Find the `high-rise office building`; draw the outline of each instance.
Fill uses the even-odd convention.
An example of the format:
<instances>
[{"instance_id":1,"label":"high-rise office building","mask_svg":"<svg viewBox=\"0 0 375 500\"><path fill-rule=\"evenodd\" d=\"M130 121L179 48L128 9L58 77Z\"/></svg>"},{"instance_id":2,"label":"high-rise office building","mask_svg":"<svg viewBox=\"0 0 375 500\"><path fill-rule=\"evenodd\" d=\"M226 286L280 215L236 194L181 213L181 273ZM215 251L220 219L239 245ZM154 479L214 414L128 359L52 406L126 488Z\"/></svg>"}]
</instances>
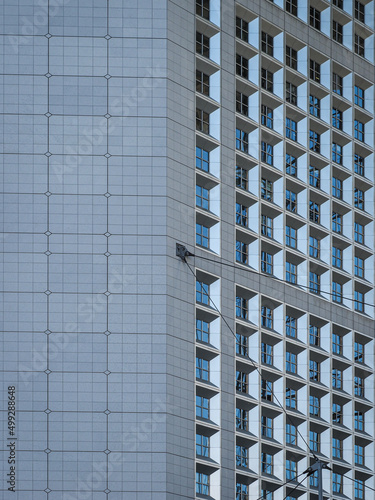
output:
<instances>
[{"instance_id":1,"label":"high-rise office building","mask_svg":"<svg viewBox=\"0 0 375 500\"><path fill-rule=\"evenodd\" d=\"M190 499L235 500L318 500L318 477L304 473L319 458L329 466L323 470L324 499L374 499L374 103L375 93L374 0L177 0L94 0L34 2L2 2L2 82L4 232L3 339L4 434L12 446L3 446L3 463L10 482L2 485L3 498L46 500L175 500Z\"/></svg>"}]
</instances>

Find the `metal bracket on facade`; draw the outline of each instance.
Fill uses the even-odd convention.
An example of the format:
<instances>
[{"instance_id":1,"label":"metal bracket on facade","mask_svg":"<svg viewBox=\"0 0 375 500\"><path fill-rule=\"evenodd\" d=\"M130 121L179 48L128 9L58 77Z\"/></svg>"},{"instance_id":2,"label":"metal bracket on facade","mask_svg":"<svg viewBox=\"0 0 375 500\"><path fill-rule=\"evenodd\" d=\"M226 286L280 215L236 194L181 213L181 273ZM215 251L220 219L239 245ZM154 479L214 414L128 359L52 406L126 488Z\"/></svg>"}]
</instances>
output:
<instances>
[{"instance_id":1,"label":"metal bracket on facade","mask_svg":"<svg viewBox=\"0 0 375 500\"><path fill-rule=\"evenodd\" d=\"M317 459L315 463L310 466L304 473L305 473L309 476L308 477L312 475L316 471L318 471L318 500L323 500L323 488L322 473L322 469L326 469L331 470L327 463L319 459Z\"/></svg>"},{"instance_id":2,"label":"metal bracket on facade","mask_svg":"<svg viewBox=\"0 0 375 500\"><path fill-rule=\"evenodd\" d=\"M195 255L188 251L184 245L177 243L176 244L176 256L180 257L185 263L186 261L186 257L189 256L193 256Z\"/></svg>"}]
</instances>

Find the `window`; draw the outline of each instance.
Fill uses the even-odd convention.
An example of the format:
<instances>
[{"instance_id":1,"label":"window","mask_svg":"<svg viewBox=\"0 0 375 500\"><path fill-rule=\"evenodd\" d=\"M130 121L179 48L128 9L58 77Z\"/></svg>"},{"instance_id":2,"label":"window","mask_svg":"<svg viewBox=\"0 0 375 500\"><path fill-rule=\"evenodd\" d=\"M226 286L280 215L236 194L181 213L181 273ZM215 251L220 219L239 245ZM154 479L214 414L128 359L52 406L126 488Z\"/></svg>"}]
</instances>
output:
<instances>
[{"instance_id":1,"label":"window","mask_svg":"<svg viewBox=\"0 0 375 500\"><path fill-rule=\"evenodd\" d=\"M320 346L320 328L316 326L312 325L309 325L309 341L310 345L316 346Z\"/></svg>"},{"instance_id":2,"label":"window","mask_svg":"<svg viewBox=\"0 0 375 500\"><path fill-rule=\"evenodd\" d=\"M240 408L236 408L236 428L242 430L248 430L248 411L244 409Z\"/></svg>"},{"instance_id":3,"label":"window","mask_svg":"<svg viewBox=\"0 0 375 500\"><path fill-rule=\"evenodd\" d=\"M293 69L297 70L297 51L291 47L290 46L286 46L286 65L292 68Z\"/></svg>"},{"instance_id":4,"label":"window","mask_svg":"<svg viewBox=\"0 0 375 500\"><path fill-rule=\"evenodd\" d=\"M341 145L334 143L332 143L332 161L333 161L341 165L342 164L343 154L343 148Z\"/></svg>"},{"instance_id":5,"label":"window","mask_svg":"<svg viewBox=\"0 0 375 500\"><path fill-rule=\"evenodd\" d=\"M236 224L240 225L244 227L248 227L248 208L242 204L236 203Z\"/></svg>"},{"instance_id":6,"label":"window","mask_svg":"<svg viewBox=\"0 0 375 500\"><path fill-rule=\"evenodd\" d=\"M333 246L332 249L332 264L333 266L341 269L342 267L342 250L339 248Z\"/></svg>"},{"instance_id":7,"label":"window","mask_svg":"<svg viewBox=\"0 0 375 500\"><path fill-rule=\"evenodd\" d=\"M297 319L288 315L286 317L285 326L286 330L285 332L287 337L297 338Z\"/></svg>"},{"instance_id":8,"label":"window","mask_svg":"<svg viewBox=\"0 0 375 500\"><path fill-rule=\"evenodd\" d=\"M201 380L208 381L209 379L209 361L205 359L196 357L196 378Z\"/></svg>"},{"instance_id":9,"label":"window","mask_svg":"<svg viewBox=\"0 0 375 500\"><path fill-rule=\"evenodd\" d=\"M197 70L196 71L196 91L201 93L207 96L209 96L209 76L201 71Z\"/></svg>"},{"instance_id":10,"label":"window","mask_svg":"<svg viewBox=\"0 0 375 500\"><path fill-rule=\"evenodd\" d=\"M248 79L248 71L249 63L248 59L241 55L237 54L236 55L236 74L246 79Z\"/></svg>"},{"instance_id":11,"label":"window","mask_svg":"<svg viewBox=\"0 0 375 500\"><path fill-rule=\"evenodd\" d=\"M286 120L286 138L288 138L294 141L297 141L297 122L287 117Z\"/></svg>"},{"instance_id":12,"label":"window","mask_svg":"<svg viewBox=\"0 0 375 500\"><path fill-rule=\"evenodd\" d=\"M273 74L270 70L263 68L261 70L261 87L264 89L270 91L268 92L273 92Z\"/></svg>"},{"instance_id":13,"label":"window","mask_svg":"<svg viewBox=\"0 0 375 500\"><path fill-rule=\"evenodd\" d=\"M339 75L335 73L332 73L332 91L338 94L338 95L342 95L343 91L343 78Z\"/></svg>"},{"instance_id":14,"label":"window","mask_svg":"<svg viewBox=\"0 0 375 500\"><path fill-rule=\"evenodd\" d=\"M247 484L237 483L236 484L236 500L249 500L249 487Z\"/></svg>"},{"instance_id":15,"label":"window","mask_svg":"<svg viewBox=\"0 0 375 500\"><path fill-rule=\"evenodd\" d=\"M236 299L236 317L241 319L248 320L248 300L242 297L237 296Z\"/></svg>"},{"instance_id":16,"label":"window","mask_svg":"<svg viewBox=\"0 0 375 500\"><path fill-rule=\"evenodd\" d=\"M248 116L248 96L242 93L237 91L236 94L236 111L246 116Z\"/></svg>"},{"instance_id":17,"label":"window","mask_svg":"<svg viewBox=\"0 0 375 500\"><path fill-rule=\"evenodd\" d=\"M365 498L364 485L364 480L358 479L357 478L354 482L355 499L363 500Z\"/></svg>"},{"instance_id":18,"label":"window","mask_svg":"<svg viewBox=\"0 0 375 500\"><path fill-rule=\"evenodd\" d=\"M316 396L314 396L310 395L309 400L309 411L310 415L316 417L320 417L320 399Z\"/></svg>"},{"instance_id":19,"label":"window","mask_svg":"<svg viewBox=\"0 0 375 500\"><path fill-rule=\"evenodd\" d=\"M209 134L209 114L206 112L202 110L197 108L196 111L196 129L204 133Z\"/></svg>"},{"instance_id":20,"label":"window","mask_svg":"<svg viewBox=\"0 0 375 500\"><path fill-rule=\"evenodd\" d=\"M341 440L337 438L332 438L332 454L333 458L343 459L343 445L342 440Z\"/></svg>"},{"instance_id":21,"label":"window","mask_svg":"<svg viewBox=\"0 0 375 500\"><path fill-rule=\"evenodd\" d=\"M333 301L338 303L342 303L343 297L342 288L342 284L338 282L333 281L332 284L332 299Z\"/></svg>"},{"instance_id":22,"label":"window","mask_svg":"<svg viewBox=\"0 0 375 500\"><path fill-rule=\"evenodd\" d=\"M356 0L355 1L355 19L356 19L363 23L365 22L365 5L360 2Z\"/></svg>"},{"instance_id":23,"label":"window","mask_svg":"<svg viewBox=\"0 0 375 500\"><path fill-rule=\"evenodd\" d=\"M237 444L236 449L236 466L241 467L248 467L248 448L242 447L244 446L238 446Z\"/></svg>"},{"instance_id":24,"label":"window","mask_svg":"<svg viewBox=\"0 0 375 500\"><path fill-rule=\"evenodd\" d=\"M199 319L197 319L196 322L196 340L201 341L207 343L209 343L209 323Z\"/></svg>"},{"instance_id":25,"label":"window","mask_svg":"<svg viewBox=\"0 0 375 500\"><path fill-rule=\"evenodd\" d=\"M320 453L320 433L313 431L310 430L310 440L309 446L311 450L311 451Z\"/></svg>"},{"instance_id":26,"label":"window","mask_svg":"<svg viewBox=\"0 0 375 500\"><path fill-rule=\"evenodd\" d=\"M310 78L315 81L320 83L320 64L315 61L311 59L310 60Z\"/></svg>"},{"instance_id":27,"label":"window","mask_svg":"<svg viewBox=\"0 0 375 500\"><path fill-rule=\"evenodd\" d=\"M293 156L290 154L286 153L286 173L292 176L296 176L297 174L297 158Z\"/></svg>"},{"instance_id":28,"label":"window","mask_svg":"<svg viewBox=\"0 0 375 500\"><path fill-rule=\"evenodd\" d=\"M290 190L286 189L286 210L296 213L297 209L297 194L294 192Z\"/></svg>"},{"instance_id":29,"label":"window","mask_svg":"<svg viewBox=\"0 0 375 500\"><path fill-rule=\"evenodd\" d=\"M362 224L355 222L354 227L354 233L355 241L359 243L364 244L364 227Z\"/></svg>"},{"instance_id":30,"label":"window","mask_svg":"<svg viewBox=\"0 0 375 500\"><path fill-rule=\"evenodd\" d=\"M272 329L273 327L273 310L266 306L262 306L261 309L261 326Z\"/></svg>"},{"instance_id":31,"label":"window","mask_svg":"<svg viewBox=\"0 0 375 500\"><path fill-rule=\"evenodd\" d=\"M337 403L333 403L332 410L332 422L341 424L343 419L343 409L342 405Z\"/></svg>"},{"instance_id":32,"label":"window","mask_svg":"<svg viewBox=\"0 0 375 500\"><path fill-rule=\"evenodd\" d=\"M354 379L354 395L360 397L364 397L364 378L357 376L355 376Z\"/></svg>"},{"instance_id":33,"label":"window","mask_svg":"<svg viewBox=\"0 0 375 500\"><path fill-rule=\"evenodd\" d=\"M342 370L334 368L333 370L332 368L332 387L336 389L342 389Z\"/></svg>"},{"instance_id":34,"label":"window","mask_svg":"<svg viewBox=\"0 0 375 500\"><path fill-rule=\"evenodd\" d=\"M339 473L333 472L332 475L332 491L335 493L343 493L343 478L341 474Z\"/></svg>"},{"instance_id":35,"label":"window","mask_svg":"<svg viewBox=\"0 0 375 500\"><path fill-rule=\"evenodd\" d=\"M297 266L294 264L290 262L286 261L286 281L290 283L295 284L297 283Z\"/></svg>"},{"instance_id":36,"label":"window","mask_svg":"<svg viewBox=\"0 0 375 500\"><path fill-rule=\"evenodd\" d=\"M364 108L364 93L365 93L364 89L360 88L359 86L355 85L354 90L354 103L359 106L359 107Z\"/></svg>"},{"instance_id":37,"label":"window","mask_svg":"<svg viewBox=\"0 0 375 500\"><path fill-rule=\"evenodd\" d=\"M248 31L249 33L248 26L248 22L247 22L243 19L239 17L236 17L236 37L246 42L248 42Z\"/></svg>"},{"instance_id":38,"label":"window","mask_svg":"<svg viewBox=\"0 0 375 500\"><path fill-rule=\"evenodd\" d=\"M196 0L196 14L208 20L209 20L209 0Z\"/></svg>"},{"instance_id":39,"label":"window","mask_svg":"<svg viewBox=\"0 0 375 500\"><path fill-rule=\"evenodd\" d=\"M364 157L361 156L357 154L354 154L354 169L355 173L360 174L358 175L364 176L364 170L365 162Z\"/></svg>"},{"instance_id":40,"label":"window","mask_svg":"<svg viewBox=\"0 0 375 500\"><path fill-rule=\"evenodd\" d=\"M316 273L310 271L309 276L309 288L310 292L317 294L321 293L320 292L320 275Z\"/></svg>"},{"instance_id":41,"label":"window","mask_svg":"<svg viewBox=\"0 0 375 500\"><path fill-rule=\"evenodd\" d=\"M273 457L271 454L265 453L263 452L261 455L261 467L262 473L269 474L273 474Z\"/></svg>"},{"instance_id":42,"label":"window","mask_svg":"<svg viewBox=\"0 0 375 500\"><path fill-rule=\"evenodd\" d=\"M272 36L267 33L262 31L261 36L261 50L267 54L271 56L273 56L274 41Z\"/></svg>"},{"instance_id":43,"label":"window","mask_svg":"<svg viewBox=\"0 0 375 500\"><path fill-rule=\"evenodd\" d=\"M343 43L343 25L342 25L336 21L333 20L332 23L332 39L341 44Z\"/></svg>"},{"instance_id":44,"label":"window","mask_svg":"<svg viewBox=\"0 0 375 500\"><path fill-rule=\"evenodd\" d=\"M359 120L355 119L354 122L354 137L359 140L359 141L364 142L365 127L364 123L360 122Z\"/></svg>"},{"instance_id":45,"label":"window","mask_svg":"<svg viewBox=\"0 0 375 500\"><path fill-rule=\"evenodd\" d=\"M309 133L309 149L315 152L320 153L320 134L317 133L317 132L310 130Z\"/></svg>"},{"instance_id":46,"label":"window","mask_svg":"<svg viewBox=\"0 0 375 500\"><path fill-rule=\"evenodd\" d=\"M206 172L209 172L209 152L201 148L197 147L196 148L196 168L197 168Z\"/></svg>"},{"instance_id":47,"label":"window","mask_svg":"<svg viewBox=\"0 0 375 500\"><path fill-rule=\"evenodd\" d=\"M357 34L355 34L354 45L354 52L358 55L362 57L366 56L365 55L365 43L364 38Z\"/></svg>"},{"instance_id":48,"label":"window","mask_svg":"<svg viewBox=\"0 0 375 500\"><path fill-rule=\"evenodd\" d=\"M236 334L236 353L243 356L248 356L248 337L240 334Z\"/></svg>"},{"instance_id":49,"label":"window","mask_svg":"<svg viewBox=\"0 0 375 500\"><path fill-rule=\"evenodd\" d=\"M205 188L201 186L197 185L196 188L196 206L204 209L207 210L209 209L209 191Z\"/></svg>"},{"instance_id":50,"label":"window","mask_svg":"<svg viewBox=\"0 0 375 500\"><path fill-rule=\"evenodd\" d=\"M297 372L297 355L294 353L287 351L286 352L286 371L296 374Z\"/></svg>"},{"instance_id":51,"label":"window","mask_svg":"<svg viewBox=\"0 0 375 500\"><path fill-rule=\"evenodd\" d=\"M317 203L310 200L309 205L309 217L311 221L318 223L320 223L320 205Z\"/></svg>"},{"instance_id":52,"label":"window","mask_svg":"<svg viewBox=\"0 0 375 500\"><path fill-rule=\"evenodd\" d=\"M273 129L273 109L267 106L262 104L261 109L261 124L271 129Z\"/></svg>"},{"instance_id":53,"label":"window","mask_svg":"<svg viewBox=\"0 0 375 500\"><path fill-rule=\"evenodd\" d=\"M273 146L269 144L262 140L261 145L261 160L271 166L273 166Z\"/></svg>"},{"instance_id":54,"label":"window","mask_svg":"<svg viewBox=\"0 0 375 500\"><path fill-rule=\"evenodd\" d=\"M269 365L273 365L273 346L262 342L261 345L261 362Z\"/></svg>"},{"instance_id":55,"label":"window","mask_svg":"<svg viewBox=\"0 0 375 500\"><path fill-rule=\"evenodd\" d=\"M342 232L342 215L336 212L332 212L332 231L337 232L335 233L341 234Z\"/></svg>"},{"instance_id":56,"label":"window","mask_svg":"<svg viewBox=\"0 0 375 500\"><path fill-rule=\"evenodd\" d=\"M317 168L311 165L309 167L309 181L310 185L316 187L316 188L320 188L320 169Z\"/></svg>"},{"instance_id":57,"label":"window","mask_svg":"<svg viewBox=\"0 0 375 500\"><path fill-rule=\"evenodd\" d=\"M273 401L273 382L265 380L266 379L261 379L261 398L271 402Z\"/></svg>"},{"instance_id":58,"label":"window","mask_svg":"<svg viewBox=\"0 0 375 500\"><path fill-rule=\"evenodd\" d=\"M339 199L342 199L343 191L343 184L342 180L335 177L332 177L332 196L333 196Z\"/></svg>"},{"instance_id":59,"label":"window","mask_svg":"<svg viewBox=\"0 0 375 500\"><path fill-rule=\"evenodd\" d=\"M297 248L297 230L294 228L290 226L286 226L286 245L292 248Z\"/></svg>"},{"instance_id":60,"label":"window","mask_svg":"<svg viewBox=\"0 0 375 500\"><path fill-rule=\"evenodd\" d=\"M236 167L236 186L243 189L247 190L248 188L248 172L249 171L244 168L237 166Z\"/></svg>"},{"instance_id":61,"label":"window","mask_svg":"<svg viewBox=\"0 0 375 500\"><path fill-rule=\"evenodd\" d=\"M247 393L248 383L248 375L245 373L240 371L236 371L236 389L237 391Z\"/></svg>"},{"instance_id":62,"label":"window","mask_svg":"<svg viewBox=\"0 0 375 500\"><path fill-rule=\"evenodd\" d=\"M197 455L205 457L209 457L209 437L200 434L196 434L196 453Z\"/></svg>"},{"instance_id":63,"label":"window","mask_svg":"<svg viewBox=\"0 0 375 500\"><path fill-rule=\"evenodd\" d=\"M364 466L365 465L364 460L365 457L364 452L364 447L360 445L356 444L355 445L355 464L358 465Z\"/></svg>"},{"instance_id":64,"label":"window","mask_svg":"<svg viewBox=\"0 0 375 500\"><path fill-rule=\"evenodd\" d=\"M208 284L201 282L197 280L196 283L196 301L203 304L208 305L209 305L210 300L209 299L209 288L210 288Z\"/></svg>"},{"instance_id":65,"label":"window","mask_svg":"<svg viewBox=\"0 0 375 500\"><path fill-rule=\"evenodd\" d=\"M286 0L285 9L285 10L293 15L297 16L297 8L298 0Z\"/></svg>"},{"instance_id":66,"label":"window","mask_svg":"<svg viewBox=\"0 0 375 500\"><path fill-rule=\"evenodd\" d=\"M273 182L263 178L261 180L261 198L271 202L273 201Z\"/></svg>"},{"instance_id":67,"label":"window","mask_svg":"<svg viewBox=\"0 0 375 500\"><path fill-rule=\"evenodd\" d=\"M261 253L261 271L268 274L272 274L273 272L273 255L267 252L263 251Z\"/></svg>"},{"instance_id":68,"label":"window","mask_svg":"<svg viewBox=\"0 0 375 500\"><path fill-rule=\"evenodd\" d=\"M295 409L297 409L297 391L291 388L286 388L286 408Z\"/></svg>"},{"instance_id":69,"label":"window","mask_svg":"<svg viewBox=\"0 0 375 500\"><path fill-rule=\"evenodd\" d=\"M311 94L309 98L310 104L310 114L318 118L320 118L320 99L312 95Z\"/></svg>"},{"instance_id":70,"label":"window","mask_svg":"<svg viewBox=\"0 0 375 500\"><path fill-rule=\"evenodd\" d=\"M197 472L196 473L196 493L201 495L205 495L208 496L210 491L210 488L209 475L203 473Z\"/></svg>"},{"instance_id":71,"label":"window","mask_svg":"<svg viewBox=\"0 0 375 500\"><path fill-rule=\"evenodd\" d=\"M267 500L273 500L274 496L272 491L266 489L262 489L261 492L261 498ZM293 1L297 1L295 0L290 0ZM289 1L287 0L286 0L287 2Z\"/></svg>"},{"instance_id":72,"label":"window","mask_svg":"<svg viewBox=\"0 0 375 500\"><path fill-rule=\"evenodd\" d=\"M245 153L248 153L248 148L249 142L248 137L248 133L239 129L236 129L236 149L241 151Z\"/></svg>"},{"instance_id":73,"label":"window","mask_svg":"<svg viewBox=\"0 0 375 500\"><path fill-rule=\"evenodd\" d=\"M321 15L320 11L313 7L310 7L310 25L318 30L320 30L321 24Z\"/></svg>"},{"instance_id":74,"label":"window","mask_svg":"<svg viewBox=\"0 0 375 500\"><path fill-rule=\"evenodd\" d=\"M209 399L197 395L196 398L196 416L199 417L206 419L209 419Z\"/></svg>"},{"instance_id":75,"label":"window","mask_svg":"<svg viewBox=\"0 0 375 500\"><path fill-rule=\"evenodd\" d=\"M236 242L236 261L247 265L248 263L248 245L238 240Z\"/></svg>"},{"instance_id":76,"label":"window","mask_svg":"<svg viewBox=\"0 0 375 500\"><path fill-rule=\"evenodd\" d=\"M286 480L293 481L295 481L297 476L297 462L293 460L289 459L286 459Z\"/></svg>"},{"instance_id":77,"label":"window","mask_svg":"<svg viewBox=\"0 0 375 500\"><path fill-rule=\"evenodd\" d=\"M357 188L355 188L354 193L354 206L359 209L364 210L364 191Z\"/></svg>"},{"instance_id":78,"label":"window","mask_svg":"<svg viewBox=\"0 0 375 500\"><path fill-rule=\"evenodd\" d=\"M332 0L333 5L337 6L338 8L343 9L343 0Z\"/></svg>"},{"instance_id":79,"label":"window","mask_svg":"<svg viewBox=\"0 0 375 500\"><path fill-rule=\"evenodd\" d=\"M360 343L356 341L354 344L354 360L359 363L364 363L364 344Z\"/></svg>"},{"instance_id":80,"label":"window","mask_svg":"<svg viewBox=\"0 0 375 500\"><path fill-rule=\"evenodd\" d=\"M316 381L319 382L320 380L320 363L314 360L311 360L310 358L309 367L309 376L310 380Z\"/></svg>"},{"instance_id":81,"label":"window","mask_svg":"<svg viewBox=\"0 0 375 500\"><path fill-rule=\"evenodd\" d=\"M196 223L196 244L205 248L209 248L209 228L201 224Z\"/></svg>"},{"instance_id":82,"label":"window","mask_svg":"<svg viewBox=\"0 0 375 500\"><path fill-rule=\"evenodd\" d=\"M262 415L261 418L261 435L264 437L273 438L273 419Z\"/></svg>"},{"instance_id":83,"label":"window","mask_svg":"<svg viewBox=\"0 0 375 500\"><path fill-rule=\"evenodd\" d=\"M293 445L297 445L297 430L295 426L287 423L286 426L286 443L289 444Z\"/></svg>"},{"instance_id":84,"label":"window","mask_svg":"<svg viewBox=\"0 0 375 500\"><path fill-rule=\"evenodd\" d=\"M318 259L319 257L320 259L320 240L317 238L310 236L309 239L309 254L310 256Z\"/></svg>"},{"instance_id":85,"label":"window","mask_svg":"<svg viewBox=\"0 0 375 500\"><path fill-rule=\"evenodd\" d=\"M334 107L332 109L332 126L340 130L342 130L343 122L343 115L342 111Z\"/></svg>"},{"instance_id":86,"label":"window","mask_svg":"<svg viewBox=\"0 0 375 500\"><path fill-rule=\"evenodd\" d=\"M358 411L356 410L354 414L354 421L355 425L354 426L355 430L362 431L364 431L364 414L362 411Z\"/></svg>"},{"instance_id":87,"label":"window","mask_svg":"<svg viewBox=\"0 0 375 500\"><path fill-rule=\"evenodd\" d=\"M355 290L355 294L354 307L356 311L360 312L364 312L364 294L361 292L357 290Z\"/></svg>"},{"instance_id":88,"label":"window","mask_svg":"<svg viewBox=\"0 0 375 500\"><path fill-rule=\"evenodd\" d=\"M210 52L210 42L209 37L201 33L197 32L196 33L196 51L197 53L206 57L209 58Z\"/></svg>"},{"instance_id":89,"label":"window","mask_svg":"<svg viewBox=\"0 0 375 500\"><path fill-rule=\"evenodd\" d=\"M291 104L297 105L297 86L289 82L286 82L286 102L290 103Z\"/></svg>"},{"instance_id":90,"label":"window","mask_svg":"<svg viewBox=\"0 0 375 500\"><path fill-rule=\"evenodd\" d=\"M310 487L312 487L317 488L319 484L318 473L318 471L314 471L313 474L310 475L309 483Z\"/></svg>"}]
</instances>

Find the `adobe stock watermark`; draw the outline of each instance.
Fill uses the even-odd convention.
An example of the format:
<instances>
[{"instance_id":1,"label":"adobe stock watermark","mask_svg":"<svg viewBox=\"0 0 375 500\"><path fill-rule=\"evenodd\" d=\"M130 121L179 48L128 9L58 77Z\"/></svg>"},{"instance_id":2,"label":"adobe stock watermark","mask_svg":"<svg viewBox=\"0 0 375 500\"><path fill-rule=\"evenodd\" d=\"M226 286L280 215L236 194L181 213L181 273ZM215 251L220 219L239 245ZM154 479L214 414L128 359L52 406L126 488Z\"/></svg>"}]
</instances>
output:
<instances>
[{"instance_id":1,"label":"adobe stock watermark","mask_svg":"<svg viewBox=\"0 0 375 500\"><path fill-rule=\"evenodd\" d=\"M153 69L148 69L143 77L138 79L139 85L133 87L130 93L130 95L116 98L109 103L108 118L104 117L96 127L84 127L80 133L81 138L79 144L75 146L67 145L64 150L64 155L61 159L61 163L51 163L51 173L57 180L60 185L64 182L64 175L72 174L78 170L82 162L82 157L86 155L92 155L94 148L106 143L108 137L118 129L118 126L114 125L112 118L125 118L131 116L131 109L137 106L149 98L154 90L161 86L161 79L165 77L165 72L160 66ZM61 137L56 137L54 141L57 145L60 141ZM108 154L111 154L109 145L107 143Z\"/></svg>"},{"instance_id":2,"label":"adobe stock watermark","mask_svg":"<svg viewBox=\"0 0 375 500\"><path fill-rule=\"evenodd\" d=\"M160 399L157 399L150 410L150 412L138 417L138 422L128 427L127 431L120 437L119 435L121 452L112 452L108 450L107 457L93 462L92 471L79 479L76 492L63 492L62 496L63 500L84 500L92 498L93 491L102 489L104 484L107 484L110 491L111 478L116 474L116 469L121 463L123 459L123 452L128 453L136 453L139 445L143 443L152 443L152 435L160 430L161 426L165 426L167 419L167 414L173 414L174 409L174 405L171 400L164 402Z\"/></svg>"},{"instance_id":3,"label":"adobe stock watermark","mask_svg":"<svg viewBox=\"0 0 375 500\"><path fill-rule=\"evenodd\" d=\"M12 48L15 54L19 54L19 45L29 45L30 41L29 36L42 35L47 34L49 19L58 15L60 9L71 2L71 0L36 0L34 7L34 11L33 15L20 17L20 33L18 34L8 35L8 41Z\"/></svg>"}]
</instances>

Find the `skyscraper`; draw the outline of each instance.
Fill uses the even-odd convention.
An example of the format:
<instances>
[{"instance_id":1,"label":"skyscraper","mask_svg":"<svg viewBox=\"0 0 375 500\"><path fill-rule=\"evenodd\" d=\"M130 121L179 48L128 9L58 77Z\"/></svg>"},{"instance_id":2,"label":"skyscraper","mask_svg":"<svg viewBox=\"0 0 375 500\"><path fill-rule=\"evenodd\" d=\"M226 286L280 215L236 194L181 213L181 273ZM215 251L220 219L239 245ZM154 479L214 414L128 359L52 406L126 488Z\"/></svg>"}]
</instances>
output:
<instances>
[{"instance_id":1,"label":"skyscraper","mask_svg":"<svg viewBox=\"0 0 375 500\"><path fill-rule=\"evenodd\" d=\"M4 498L56 500L179 499L249 500L318 499L318 476L304 473L318 458L329 465L323 472L324 498L370 499L374 494L374 56L374 1L271 0L141 0L134 3L122 0L64 0L42 4L14 2L2 5L3 165L4 232L3 343L4 431L13 448L4 446L3 463L10 482L3 486ZM16 452L16 471L10 469L9 454Z\"/></svg>"}]
</instances>

